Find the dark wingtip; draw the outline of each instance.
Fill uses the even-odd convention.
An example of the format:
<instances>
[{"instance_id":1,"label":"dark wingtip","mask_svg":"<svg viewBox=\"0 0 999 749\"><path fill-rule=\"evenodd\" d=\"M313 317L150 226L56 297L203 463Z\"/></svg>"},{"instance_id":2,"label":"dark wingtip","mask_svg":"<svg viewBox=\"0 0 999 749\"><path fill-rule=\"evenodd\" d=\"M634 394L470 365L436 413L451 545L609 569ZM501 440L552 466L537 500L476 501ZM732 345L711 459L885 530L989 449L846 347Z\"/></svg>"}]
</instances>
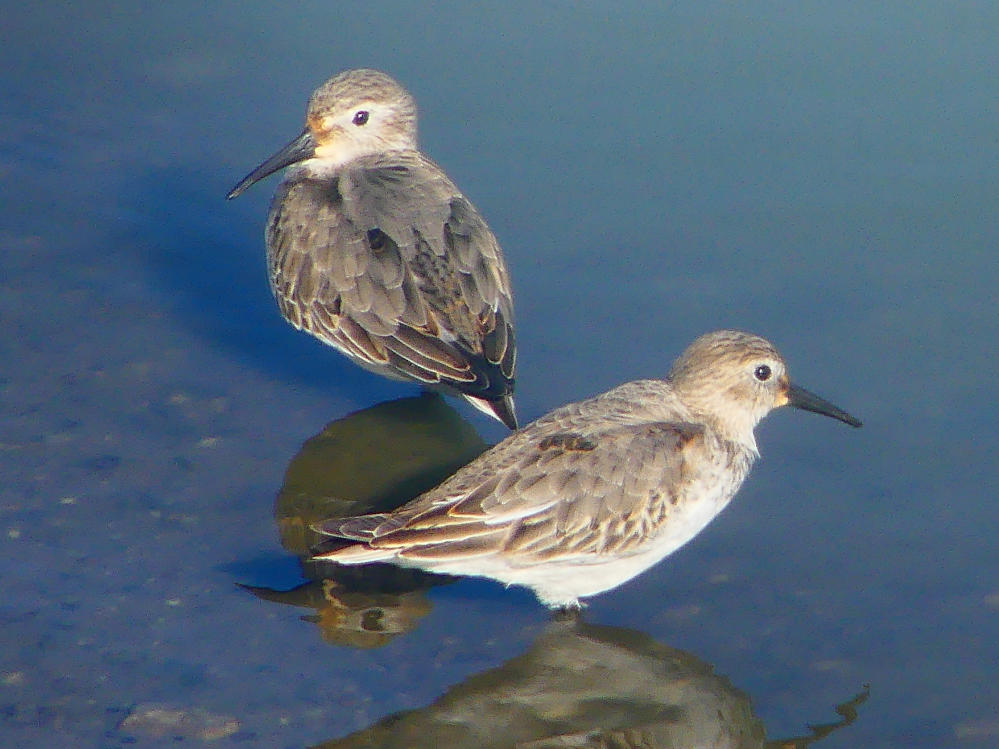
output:
<instances>
[{"instance_id":1,"label":"dark wingtip","mask_svg":"<svg viewBox=\"0 0 999 749\"><path fill-rule=\"evenodd\" d=\"M506 426L513 431L519 429L519 425L512 396L507 395L502 398L494 401L490 401L490 405L497 418Z\"/></svg>"},{"instance_id":2,"label":"dark wingtip","mask_svg":"<svg viewBox=\"0 0 999 749\"><path fill-rule=\"evenodd\" d=\"M364 542L370 540L375 530L388 517L383 512L374 514L345 517L335 517L309 525L313 531L321 535L358 542Z\"/></svg>"}]
</instances>

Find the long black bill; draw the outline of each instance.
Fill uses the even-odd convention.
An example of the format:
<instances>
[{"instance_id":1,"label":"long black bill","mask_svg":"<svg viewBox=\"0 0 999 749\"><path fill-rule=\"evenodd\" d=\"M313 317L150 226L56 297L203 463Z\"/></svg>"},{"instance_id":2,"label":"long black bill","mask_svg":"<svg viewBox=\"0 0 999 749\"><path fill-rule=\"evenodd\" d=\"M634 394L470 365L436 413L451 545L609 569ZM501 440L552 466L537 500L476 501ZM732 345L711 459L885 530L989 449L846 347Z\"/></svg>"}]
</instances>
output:
<instances>
[{"instance_id":1,"label":"long black bill","mask_svg":"<svg viewBox=\"0 0 999 749\"><path fill-rule=\"evenodd\" d=\"M861 421L829 402L801 387L791 384L787 389L788 404L794 407L834 418L856 428L863 426Z\"/></svg>"},{"instance_id":2,"label":"long black bill","mask_svg":"<svg viewBox=\"0 0 999 749\"><path fill-rule=\"evenodd\" d=\"M310 158L315 155L316 143L311 131L307 127L301 134L260 165L235 186L227 195L227 201L237 197L252 185L283 168Z\"/></svg>"}]
</instances>

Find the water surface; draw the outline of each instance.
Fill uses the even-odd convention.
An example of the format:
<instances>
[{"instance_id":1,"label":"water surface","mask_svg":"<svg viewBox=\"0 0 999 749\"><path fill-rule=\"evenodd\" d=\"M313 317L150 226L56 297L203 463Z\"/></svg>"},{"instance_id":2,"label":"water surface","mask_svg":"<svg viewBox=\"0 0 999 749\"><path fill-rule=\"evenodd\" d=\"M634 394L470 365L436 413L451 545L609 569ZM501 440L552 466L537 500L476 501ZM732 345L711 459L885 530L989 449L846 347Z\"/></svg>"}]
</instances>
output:
<instances>
[{"instance_id":1,"label":"water surface","mask_svg":"<svg viewBox=\"0 0 999 749\"><path fill-rule=\"evenodd\" d=\"M396 634L366 649L327 638L320 611L260 591L324 595L283 542L274 504L301 445L349 413L418 392L364 372L281 321L267 287L261 233L274 179L229 204L222 197L243 174L300 131L307 95L333 72L355 66L380 67L403 81L421 104L421 142L483 212L505 248L515 286L520 348L517 401L522 421L630 379L661 375L686 344L706 330L734 326L767 336L783 350L795 379L864 419L860 432L799 412L777 412L757 430L763 459L732 506L690 545L648 573L592 601L585 618L600 636L708 664L752 703L752 716L771 738L807 736L806 724L836 723L835 709L871 685L856 721L822 738L823 746L992 746L999 735L999 599L996 496L997 182L999 85L993 68L999 13L993 3L563 3L505 3L477 9L378 1L364 4L227 2L148 8L116 3L27 4L0 10L0 185L0 540L0 732L11 747L155 745L174 741L133 717L159 704L188 717L174 732L220 745L301 746L347 738L400 711L437 709L473 679L538 651L550 618L528 593L474 580L453 581L405 599ZM456 403L465 428L494 443L503 431Z\"/></svg>"}]
</instances>

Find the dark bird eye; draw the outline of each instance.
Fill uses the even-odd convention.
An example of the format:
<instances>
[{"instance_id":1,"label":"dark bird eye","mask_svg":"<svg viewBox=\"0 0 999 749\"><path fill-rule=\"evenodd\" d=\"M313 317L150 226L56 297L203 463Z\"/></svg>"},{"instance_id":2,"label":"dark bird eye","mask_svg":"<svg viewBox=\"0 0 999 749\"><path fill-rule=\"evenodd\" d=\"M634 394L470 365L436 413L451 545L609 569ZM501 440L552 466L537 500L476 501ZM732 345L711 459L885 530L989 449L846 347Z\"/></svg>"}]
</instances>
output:
<instances>
[{"instance_id":1,"label":"dark bird eye","mask_svg":"<svg viewBox=\"0 0 999 749\"><path fill-rule=\"evenodd\" d=\"M369 118L369 111L362 110L355 113L352 121L355 126L362 126L366 124Z\"/></svg>"},{"instance_id":2,"label":"dark bird eye","mask_svg":"<svg viewBox=\"0 0 999 749\"><path fill-rule=\"evenodd\" d=\"M759 365L754 371L754 375L759 382L764 382L770 379L772 372L771 368L767 365Z\"/></svg>"}]
</instances>

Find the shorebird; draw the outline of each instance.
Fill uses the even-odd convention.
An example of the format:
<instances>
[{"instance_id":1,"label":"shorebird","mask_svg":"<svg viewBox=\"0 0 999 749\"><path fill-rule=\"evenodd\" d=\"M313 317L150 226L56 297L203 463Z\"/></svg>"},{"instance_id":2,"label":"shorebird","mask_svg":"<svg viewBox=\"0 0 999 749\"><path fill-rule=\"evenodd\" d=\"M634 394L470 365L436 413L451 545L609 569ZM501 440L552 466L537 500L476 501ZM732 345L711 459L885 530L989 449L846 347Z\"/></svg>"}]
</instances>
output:
<instances>
[{"instance_id":1,"label":"shorebird","mask_svg":"<svg viewBox=\"0 0 999 749\"><path fill-rule=\"evenodd\" d=\"M513 399L516 353L511 286L500 245L480 214L437 165L417 150L417 108L414 98L389 75L370 69L343 71L315 90L309 102L305 130L241 181L226 197L234 199L257 181L290 166L275 195L267 221L266 240L271 287L284 317L294 326L333 346L363 367L392 378L415 381L430 388L461 395L477 408L513 429L518 428Z\"/></svg>"},{"instance_id":2,"label":"shorebird","mask_svg":"<svg viewBox=\"0 0 999 749\"><path fill-rule=\"evenodd\" d=\"M314 557L345 565L385 562L447 574L480 576L531 588L543 603L555 609L579 609L579 600L619 586L668 556L697 535L733 498L759 454L753 428L772 410L785 404L828 416L854 427L863 426L857 418L789 381L784 360L773 345L761 337L737 331L720 331L701 336L682 353L665 378L630 382L595 397L561 407L498 443L437 487L391 513L328 520L315 528L320 533L358 542Z\"/></svg>"}]
</instances>

